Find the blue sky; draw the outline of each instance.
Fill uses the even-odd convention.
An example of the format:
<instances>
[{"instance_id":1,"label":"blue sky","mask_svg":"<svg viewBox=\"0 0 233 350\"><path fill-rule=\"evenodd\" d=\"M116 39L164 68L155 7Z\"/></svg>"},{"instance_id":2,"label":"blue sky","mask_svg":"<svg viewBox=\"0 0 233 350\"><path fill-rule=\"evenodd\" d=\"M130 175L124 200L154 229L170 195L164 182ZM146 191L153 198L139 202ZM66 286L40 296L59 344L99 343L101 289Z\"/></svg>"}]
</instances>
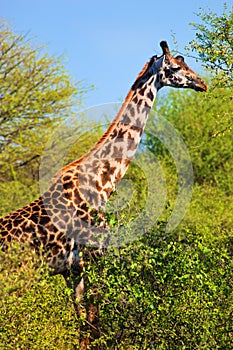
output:
<instances>
[{"instance_id":1,"label":"blue sky","mask_svg":"<svg viewBox=\"0 0 233 350\"><path fill-rule=\"evenodd\" d=\"M61 0L42 0L38 1L26 0L0 0L1 17L5 18L12 24L16 31L22 33L30 31L30 35L39 44L47 44L47 51L52 55L60 56L64 54L66 58L65 64L71 76L76 80L83 80L83 86L95 85L95 89L88 92L85 102L87 106L118 101L126 95L136 76L146 61L154 54L160 54L159 41L166 39L173 48L172 33L176 36L180 52L194 38L195 33L189 23L200 21L195 14L201 8L219 13L223 11L224 2L230 5L230 1L216 0L204 0L180 1L168 0L164 1L148 0L138 2L122 0L112 1L101 0L97 1ZM187 59L188 64L200 72L201 68L191 59Z\"/></svg>"}]
</instances>

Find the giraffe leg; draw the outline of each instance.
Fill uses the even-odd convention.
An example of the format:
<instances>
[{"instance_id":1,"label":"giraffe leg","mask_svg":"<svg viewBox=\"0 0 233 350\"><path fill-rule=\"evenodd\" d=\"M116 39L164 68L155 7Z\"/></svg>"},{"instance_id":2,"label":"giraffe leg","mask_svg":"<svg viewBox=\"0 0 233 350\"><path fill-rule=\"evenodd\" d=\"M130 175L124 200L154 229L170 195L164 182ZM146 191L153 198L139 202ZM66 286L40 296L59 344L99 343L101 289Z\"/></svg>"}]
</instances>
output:
<instances>
[{"instance_id":1,"label":"giraffe leg","mask_svg":"<svg viewBox=\"0 0 233 350\"><path fill-rule=\"evenodd\" d=\"M82 302L84 297L84 280L83 276L77 283L77 278L73 277L69 271L64 271L66 272L61 273L65 280L67 286L71 291L72 289L72 296L74 308L76 314L78 318L78 319L82 319L87 320L86 309L82 306ZM90 340L86 335L86 330L82 324L79 328L80 348L80 350L86 350L88 345L90 345Z\"/></svg>"},{"instance_id":2,"label":"giraffe leg","mask_svg":"<svg viewBox=\"0 0 233 350\"><path fill-rule=\"evenodd\" d=\"M75 307L78 317L82 319L82 323L80 327L80 350L86 350L90 345L92 350L99 350L99 346L91 346L92 342L100 338L101 334L100 328L99 309L95 302L98 297L98 293L95 293L87 298L88 287L89 285L88 280L88 276L84 275L77 285L75 289L75 301L76 305Z\"/></svg>"},{"instance_id":3,"label":"giraffe leg","mask_svg":"<svg viewBox=\"0 0 233 350\"><path fill-rule=\"evenodd\" d=\"M79 330L80 346L80 350L87 350L90 346L92 350L98 350L101 348L96 345L92 345L92 342L100 338L101 334L100 328L99 309L95 302L98 298L98 293L96 292L91 295L91 297L87 297L88 290L89 284L87 275L85 275L80 279L77 278L77 276L73 276L68 270L62 274L65 280L67 287L72 290L72 296L74 308L77 316L81 323Z\"/></svg>"},{"instance_id":4,"label":"giraffe leg","mask_svg":"<svg viewBox=\"0 0 233 350\"><path fill-rule=\"evenodd\" d=\"M72 274L71 272L67 270L68 271L63 272L62 275L64 277L66 285L72 292L72 297L75 311L78 317L82 317L81 309L81 302L83 299L84 282L83 278L82 278L77 281L77 276L72 276ZM85 314L84 317L86 318Z\"/></svg>"}]
</instances>

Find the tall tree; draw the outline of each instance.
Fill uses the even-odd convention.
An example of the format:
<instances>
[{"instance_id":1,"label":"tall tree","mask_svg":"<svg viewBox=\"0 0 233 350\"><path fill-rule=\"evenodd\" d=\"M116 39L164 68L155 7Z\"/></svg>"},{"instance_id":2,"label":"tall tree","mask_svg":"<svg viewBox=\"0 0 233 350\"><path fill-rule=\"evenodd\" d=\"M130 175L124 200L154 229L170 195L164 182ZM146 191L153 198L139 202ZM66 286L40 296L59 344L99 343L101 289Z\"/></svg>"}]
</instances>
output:
<instances>
[{"instance_id":1,"label":"tall tree","mask_svg":"<svg viewBox=\"0 0 233 350\"><path fill-rule=\"evenodd\" d=\"M20 35L13 33L11 29L3 22L0 28L0 59L1 99L0 120L1 129L0 146L1 153L0 164L0 173L3 180L6 176L6 164L8 160L10 164L8 168L17 165L28 162L39 154L44 143L44 139L48 128L70 112L70 108L77 102L78 90L74 83L71 82L60 60L54 57L49 57L47 53L42 53L42 48L34 48L31 40L27 38L27 35Z\"/></svg>"},{"instance_id":2,"label":"tall tree","mask_svg":"<svg viewBox=\"0 0 233 350\"><path fill-rule=\"evenodd\" d=\"M6 22L2 21L0 25L0 79L1 83L0 92L0 174L1 185L0 189L3 200L2 206L8 211L7 204L9 202L16 206L21 205L32 198L24 197L20 189L21 185L30 186L38 178L39 158L51 131L58 123L66 117L71 115L74 108L80 105L83 91L80 81L74 84L66 72L61 59L49 55L43 47L36 47L33 41L26 35L16 34ZM14 200L16 195L20 198L20 202ZM14 208L9 206L9 210ZM7 198L10 192L10 198Z\"/></svg>"}]
</instances>

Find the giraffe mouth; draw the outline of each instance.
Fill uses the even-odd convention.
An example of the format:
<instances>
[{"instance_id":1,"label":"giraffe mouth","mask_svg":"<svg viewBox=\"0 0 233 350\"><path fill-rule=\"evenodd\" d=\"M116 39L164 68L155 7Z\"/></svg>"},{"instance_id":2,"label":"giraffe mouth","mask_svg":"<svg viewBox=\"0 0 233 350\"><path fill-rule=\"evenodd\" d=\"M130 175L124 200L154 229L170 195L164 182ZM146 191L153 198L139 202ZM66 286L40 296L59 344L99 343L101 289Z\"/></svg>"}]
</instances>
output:
<instances>
[{"instance_id":1,"label":"giraffe mouth","mask_svg":"<svg viewBox=\"0 0 233 350\"><path fill-rule=\"evenodd\" d=\"M208 91L208 87L202 80L199 84L195 84L194 86L194 90L198 92L204 92Z\"/></svg>"},{"instance_id":2,"label":"giraffe mouth","mask_svg":"<svg viewBox=\"0 0 233 350\"><path fill-rule=\"evenodd\" d=\"M208 88L207 86L202 87L204 86L196 86L195 89L195 91L200 92L205 92L209 89Z\"/></svg>"}]
</instances>

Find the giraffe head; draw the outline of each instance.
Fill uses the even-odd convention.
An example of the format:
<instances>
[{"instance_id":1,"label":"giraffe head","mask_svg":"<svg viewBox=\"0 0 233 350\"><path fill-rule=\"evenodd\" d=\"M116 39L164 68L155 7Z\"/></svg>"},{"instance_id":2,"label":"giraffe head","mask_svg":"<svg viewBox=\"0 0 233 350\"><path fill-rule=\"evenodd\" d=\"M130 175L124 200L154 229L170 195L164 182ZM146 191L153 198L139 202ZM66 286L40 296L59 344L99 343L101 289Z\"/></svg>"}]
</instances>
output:
<instances>
[{"instance_id":1,"label":"giraffe head","mask_svg":"<svg viewBox=\"0 0 233 350\"><path fill-rule=\"evenodd\" d=\"M164 86L169 86L179 88L190 88L196 91L207 91L208 88L204 81L192 70L188 66L185 62L183 56L179 56L173 57L170 52L168 45L166 41L161 41L160 45L163 51L162 56L158 57L155 56L151 59L154 59L155 69L157 72L156 86L159 89Z\"/></svg>"}]
</instances>

